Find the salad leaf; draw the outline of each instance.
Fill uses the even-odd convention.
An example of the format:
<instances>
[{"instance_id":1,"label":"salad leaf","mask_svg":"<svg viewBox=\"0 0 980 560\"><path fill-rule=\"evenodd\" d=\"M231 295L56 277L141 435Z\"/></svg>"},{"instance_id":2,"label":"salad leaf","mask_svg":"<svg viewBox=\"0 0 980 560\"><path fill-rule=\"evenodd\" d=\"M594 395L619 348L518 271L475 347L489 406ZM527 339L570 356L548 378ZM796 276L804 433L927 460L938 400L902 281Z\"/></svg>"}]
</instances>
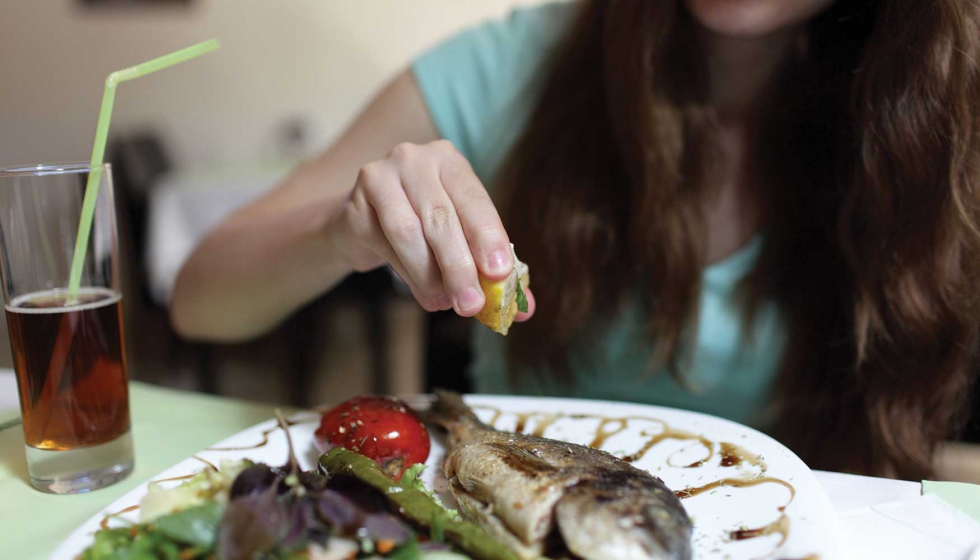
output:
<instances>
[{"instance_id":1,"label":"salad leaf","mask_svg":"<svg viewBox=\"0 0 980 560\"><path fill-rule=\"evenodd\" d=\"M244 469L234 481L230 488L230 499L234 500L243 496L254 494L259 494L279 483L280 479L277 475L277 471L264 464L257 464Z\"/></svg>"},{"instance_id":2,"label":"salad leaf","mask_svg":"<svg viewBox=\"0 0 980 560\"><path fill-rule=\"evenodd\" d=\"M108 529L97 532L92 546L82 553L80 560L199 560L209 554L210 544L206 549L198 547L187 547L175 542L162 533L145 526Z\"/></svg>"},{"instance_id":3,"label":"salad leaf","mask_svg":"<svg viewBox=\"0 0 980 560\"><path fill-rule=\"evenodd\" d=\"M527 298L523 290L520 280L516 281L516 301L519 311L524 313L528 312L528 303Z\"/></svg>"},{"instance_id":4,"label":"salad leaf","mask_svg":"<svg viewBox=\"0 0 980 560\"><path fill-rule=\"evenodd\" d=\"M234 500L229 504L218 531L216 544L219 560L232 560L250 558L260 553L270 550L275 546L277 538L283 531L284 520L280 510L275 486L271 486L264 492L251 494Z\"/></svg>"},{"instance_id":5,"label":"salad leaf","mask_svg":"<svg viewBox=\"0 0 980 560\"><path fill-rule=\"evenodd\" d=\"M82 560L109 560L117 557L117 552L130 547L133 540L133 536L128 528L117 528L99 531L95 535L95 541L92 546L85 551L82 555Z\"/></svg>"},{"instance_id":6,"label":"salad leaf","mask_svg":"<svg viewBox=\"0 0 980 560\"><path fill-rule=\"evenodd\" d=\"M159 532L177 542L200 547L213 548L217 531L224 509L221 505L214 501L209 501L202 505L182 510L170 515L164 516L157 519L154 524Z\"/></svg>"},{"instance_id":7,"label":"salad leaf","mask_svg":"<svg viewBox=\"0 0 980 560\"><path fill-rule=\"evenodd\" d=\"M140 523L146 523L173 512L215 501L224 506L228 501L228 491L234 481L242 471L253 465L250 460L230 461L222 461L220 470L209 468L200 472L178 486L166 488L159 483L149 483L147 493L140 501Z\"/></svg>"},{"instance_id":8,"label":"salad leaf","mask_svg":"<svg viewBox=\"0 0 980 560\"><path fill-rule=\"evenodd\" d=\"M438 505L445 511L449 518L454 519L458 517L458 511L455 509L446 508L437 494L432 490L425 486L419 477L423 471L427 468L426 464L418 463L411 466L405 471L399 484L402 488L419 490L427 495Z\"/></svg>"},{"instance_id":9,"label":"salad leaf","mask_svg":"<svg viewBox=\"0 0 980 560\"><path fill-rule=\"evenodd\" d=\"M388 557L394 560L421 560L422 554L419 548L417 540L413 538L393 551Z\"/></svg>"},{"instance_id":10,"label":"salad leaf","mask_svg":"<svg viewBox=\"0 0 980 560\"><path fill-rule=\"evenodd\" d=\"M404 488L414 488L428 492L428 490L419 478L419 475L428 467L422 463L416 463L405 470L400 481L400 485Z\"/></svg>"}]
</instances>

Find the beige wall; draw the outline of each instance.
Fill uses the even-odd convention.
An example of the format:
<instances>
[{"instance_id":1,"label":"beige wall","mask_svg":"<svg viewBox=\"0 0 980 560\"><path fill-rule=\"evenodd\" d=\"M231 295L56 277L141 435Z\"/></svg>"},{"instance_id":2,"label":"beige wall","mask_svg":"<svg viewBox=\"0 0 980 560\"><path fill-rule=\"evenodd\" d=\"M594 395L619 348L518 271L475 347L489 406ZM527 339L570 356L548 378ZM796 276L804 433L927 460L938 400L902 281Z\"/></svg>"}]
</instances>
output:
<instances>
[{"instance_id":1,"label":"beige wall","mask_svg":"<svg viewBox=\"0 0 980 560\"><path fill-rule=\"evenodd\" d=\"M194 9L180 10L85 11L73 0L0 0L0 165L88 159L105 76L111 72L211 37L218 37L224 46L205 58L120 86L111 130L124 131L151 125L164 133L178 163L196 165L227 161L252 161L270 158L277 126L285 119L299 116L309 121L313 147L321 147L334 137L373 91L418 53L454 31L490 17L503 15L512 5L536 3L530 0L196 0Z\"/></svg>"}]
</instances>

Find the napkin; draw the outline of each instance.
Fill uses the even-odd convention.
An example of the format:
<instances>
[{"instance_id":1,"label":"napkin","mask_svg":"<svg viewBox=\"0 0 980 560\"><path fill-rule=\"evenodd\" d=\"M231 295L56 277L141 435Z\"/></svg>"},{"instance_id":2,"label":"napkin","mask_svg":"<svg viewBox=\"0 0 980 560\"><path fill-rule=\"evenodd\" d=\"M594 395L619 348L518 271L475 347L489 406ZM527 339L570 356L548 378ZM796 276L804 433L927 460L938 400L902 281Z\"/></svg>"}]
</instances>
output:
<instances>
[{"instance_id":1,"label":"napkin","mask_svg":"<svg viewBox=\"0 0 980 560\"><path fill-rule=\"evenodd\" d=\"M844 512L888 502L909 500L922 495L922 484L913 482L864 476L824 471L814 471L827 494L832 497L832 501L836 511Z\"/></svg>"},{"instance_id":2,"label":"napkin","mask_svg":"<svg viewBox=\"0 0 980 560\"><path fill-rule=\"evenodd\" d=\"M16 379L12 372L10 373L3 372L0 376L0 429L19 424L20 412Z\"/></svg>"},{"instance_id":3,"label":"napkin","mask_svg":"<svg viewBox=\"0 0 980 560\"><path fill-rule=\"evenodd\" d=\"M980 543L980 523L934 494L930 494L909 499L854 509L840 514L840 523L844 548L848 558L857 559L873 558L906 559L965 560Z\"/></svg>"},{"instance_id":4,"label":"napkin","mask_svg":"<svg viewBox=\"0 0 980 560\"><path fill-rule=\"evenodd\" d=\"M922 494L936 494L945 501L957 507L975 520L980 521L980 485L955 482L922 481Z\"/></svg>"}]
</instances>

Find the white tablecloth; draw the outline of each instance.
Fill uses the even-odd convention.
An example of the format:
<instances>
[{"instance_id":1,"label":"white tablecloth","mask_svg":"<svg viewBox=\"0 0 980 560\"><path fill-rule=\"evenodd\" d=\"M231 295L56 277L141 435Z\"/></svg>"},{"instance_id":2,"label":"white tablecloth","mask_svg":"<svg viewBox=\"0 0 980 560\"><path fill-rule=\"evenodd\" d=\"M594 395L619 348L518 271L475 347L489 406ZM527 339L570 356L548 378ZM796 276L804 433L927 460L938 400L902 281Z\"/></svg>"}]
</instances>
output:
<instances>
[{"instance_id":1,"label":"white tablecloth","mask_svg":"<svg viewBox=\"0 0 980 560\"><path fill-rule=\"evenodd\" d=\"M152 188L148 202L147 233L145 252L145 263L151 297L162 306L169 302L174 283L182 265L206 233L221 222L224 218L248 202L272 188L289 172L291 166L282 165L256 168L237 167L216 171L189 170L162 177Z\"/></svg>"},{"instance_id":2,"label":"white tablecloth","mask_svg":"<svg viewBox=\"0 0 980 560\"><path fill-rule=\"evenodd\" d=\"M819 471L814 472L839 514L843 548L848 559L858 560L884 558L891 560L967 560L975 546L978 554L975 560L980 560L980 524L933 495L922 497L919 483ZM18 404L13 371L0 369L0 421L4 420L3 415L17 410Z\"/></svg>"}]
</instances>

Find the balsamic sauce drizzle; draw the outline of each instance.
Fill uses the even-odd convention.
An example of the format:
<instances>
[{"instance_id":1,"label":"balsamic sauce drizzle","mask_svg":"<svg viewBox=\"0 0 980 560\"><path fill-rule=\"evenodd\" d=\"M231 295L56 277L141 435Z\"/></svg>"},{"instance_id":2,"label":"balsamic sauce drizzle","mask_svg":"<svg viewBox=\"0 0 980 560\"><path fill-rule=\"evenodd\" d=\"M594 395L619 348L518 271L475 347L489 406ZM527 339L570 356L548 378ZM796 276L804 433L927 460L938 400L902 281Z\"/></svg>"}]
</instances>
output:
<instances>
[{"instance_id":1,"label":"balsamic sauce drizzle","mask_svg":"<svg viewBox=\"0 0 980 560\"><path fill-rule=\"evenodd\" d=\"M120 516L126 513L137 510L140 506L137 504L126 508L117 512L106 515L100 523L100 529L108 529L108 523L111 518Z\"/></svg>"},{"instance_id":2,"label":"balsamic sauce drizzle","mask_svg":"<svg viewBox=\"0 0 980 560\"><path fill-rule=\"evenodd\" d=\"M789 529L789 520L785 514L781 514L779 518L774 522L759 528L753 529L738 529L729 533L729 538L736 541L743 540L776 534L780 534L780 540L776 547L777 548L783 545L788 537Z\"/></svg>"},{"instance_id":3,"label":"balsamic sauce drizzle","mask_svg":"<svg viewBox=\"0 0 980 560\"><path fill-rule=\"evenodd\" d=\"M278 424L261 432L261 441L253 445L238 447L209 447L204 450L208 451L243 451L261 448L269 443L270 434L282 428ZM287 426L291 426L299 424L315 422L319 422L319 416L312 415L299 418L286 418L285 422Z\"/></svg>"},{"instance_id":4,"label":"balsamic sauce drizzle","mask_svg":"<svg viewBox=\"0 0 980 560\"><path fill-rule=\"evenodd\" d=\"M783 511L795 498L795 488L789 482L773 477L762 476L769 467L760 456L738 445L728 442L715 442L691 432L674 428L664 421L654 418L639 416L607 417L590 414L574 414L568 415L537 412L524 412L516 414L515 433L528 433L527 428L532 419L536 421L530 434L542 438L546 430L561 417L577 419L594 419L599 421L594 437L588 446L599 450L612 437L626 430L631 421L653 422L662 426L661 432L652 434L643 430L640 435L647 439L637 451L623 456L622 460L632 463L639 461L652 449L663 441L670 439L695 442L707 451L707 456L690 464L682 465L673 464L673 457L679 450L667 457L667 465L678 468L694 468L702 466L716 456L715 444L720 459L719 466L725 468L748 466L759 468L758 476L754 478L724 478L702 486L685 488L674 493L680 499L687 499L720 487L743 488L766 484L775 484L785 487L790 493L789 501L777 508L781 515L774 521L764 526L752 529L744 528L729 532L728 537L732 542L778 534L780 538L777 549L785 543L789 535L790 521ZM500 408L486 405L478 405L471 408L488 411L492 414L486 424L494 428L504 412Z\"/></svg>"},{"instance_id":5,"label":"balsamic sauce drizzle","mask_svg":"<svg viewBox=\"0 0 980 560\"><path fill-rule=\"evenodd\" d=\"M135 504L116 512L105 515L100 523L101 529L108 529L108 524L111 518L118 517L126 513L138 510L141 505ZM189 474L150 481L148 484L187 480L199 474L199 472ZM205 464L210 469L217 471L218 469L214 464L207 460L196 455L192 455L192 458L197 460Z\"/></svg>"}]
</instances>

